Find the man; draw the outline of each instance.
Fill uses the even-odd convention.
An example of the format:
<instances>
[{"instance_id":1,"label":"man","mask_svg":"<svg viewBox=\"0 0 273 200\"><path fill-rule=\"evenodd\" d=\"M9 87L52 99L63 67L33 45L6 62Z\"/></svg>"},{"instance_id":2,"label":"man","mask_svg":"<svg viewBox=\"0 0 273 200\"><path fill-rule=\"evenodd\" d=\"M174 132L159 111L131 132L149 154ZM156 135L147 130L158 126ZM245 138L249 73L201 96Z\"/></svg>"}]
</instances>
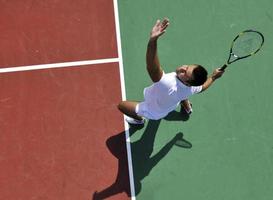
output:
<instances>
[{"instance_id":1,"label":"man","mask_svg":"<svg viewBox=\"0 0 273 200\"><path fill-rule=\"evenodd\" d=\"M164 34L169 24L169 20L165 18L162 22L158 20L152 29L146 53L146 58L147 70L153 82L151 86L144 89L144 101L139 103L135 101L122 101L118 106L119 110L127 116L126 121L130 124L144 124L146 118L155 120L163 118L170 112L174 110L180 104L189 115L192 111L192 109L188 97L194 94L202 92L209 88L215 80L222 76L224 72L220 70L220 68L215 69L211 75L207 78L207 71L200 65L192 64L194 65L184 65L177 68L175 72L165 74L161 67L157 52L157 39Z\"/></svg>"}]
</instances>

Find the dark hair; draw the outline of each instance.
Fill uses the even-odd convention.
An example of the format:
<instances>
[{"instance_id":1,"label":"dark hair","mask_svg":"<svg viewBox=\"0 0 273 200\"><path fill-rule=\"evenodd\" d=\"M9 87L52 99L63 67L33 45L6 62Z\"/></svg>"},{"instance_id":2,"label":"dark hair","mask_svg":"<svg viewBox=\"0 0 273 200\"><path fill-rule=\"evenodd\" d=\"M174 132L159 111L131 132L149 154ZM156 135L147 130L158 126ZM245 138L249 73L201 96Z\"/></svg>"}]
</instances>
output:
<instances>
[{"instance_id":1,"label":"dark hair","mask_svg":"<svg viewBox=\"0 0 273 200\"><path fill-rule=\"evenodd\" d=\"M207 79L208 72L207 71L204 67L200 65L196 65L196 66L193 70L192 75L193 73L193 79L189 81L188 81L191 86L199 86L203 84Z\"/></svg>"}]
</instances>

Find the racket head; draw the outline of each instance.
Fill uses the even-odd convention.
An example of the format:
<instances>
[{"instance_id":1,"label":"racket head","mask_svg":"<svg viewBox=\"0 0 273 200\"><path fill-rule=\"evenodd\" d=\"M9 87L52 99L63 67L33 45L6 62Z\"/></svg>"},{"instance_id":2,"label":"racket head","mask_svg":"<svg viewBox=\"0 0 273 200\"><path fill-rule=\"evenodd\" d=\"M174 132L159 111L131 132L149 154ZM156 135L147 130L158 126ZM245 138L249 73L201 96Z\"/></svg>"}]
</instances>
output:
<instances>
[{"instance_id":1,"label":"racket head","mask_svg":"<svg viewBox=\"0 0 273 200\"><path fill-rule=\"evenodd\" d=\"M238 60L251 56L255 54L260 50L264 43L264 36L259 31L253 30L245 30L237 35L234 39L231 45L229 57L227 63L228 64L230 64Z\"/></svg>"}]
</instances>

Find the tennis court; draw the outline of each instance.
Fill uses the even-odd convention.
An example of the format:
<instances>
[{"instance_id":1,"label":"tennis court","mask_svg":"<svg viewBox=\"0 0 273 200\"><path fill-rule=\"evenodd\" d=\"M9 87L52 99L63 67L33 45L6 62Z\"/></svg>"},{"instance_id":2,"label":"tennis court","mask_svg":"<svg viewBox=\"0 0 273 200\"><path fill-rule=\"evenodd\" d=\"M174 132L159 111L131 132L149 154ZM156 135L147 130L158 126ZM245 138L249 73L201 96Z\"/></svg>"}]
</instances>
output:
<instances>
[{"instance_id":1,"label":"tennis court","mask_svg":"<svg viewBox=\"0 0 273 200\"><path fill-rule=\"evenodd\" d=\"M273 96L272 90L273 76L271 64L273 49L273 17L272 12L273 2L269 0L253 1L204 1L176 0L169 2L158 0L145 1L121 0L64 1L47 0L42 2L30 1L0 1L1 10L0 15L1 28L0 37L0 131L0 199L66 199L94 199L127 199L148 200L183 199L194 200L199 199L210 200L215 199L232 200L271 200L273 195L273 142L272 129ZM179 109L160 121L148 121L143 128L133 127L129 128L116 106L122 99L143 100L143 88L150 85L151 81L146 71L145 54L150 31L156 20L167 16L170 20L170 25L166 33L158 42L158 53L165 72L170 72L182 64L200 63L210 71L226 62L231 40L240 32L247 29L259 30L265 36L265 44L259 53L251 58L234 63L229 67L224 75L206 92L192 97L193 113L188 121L184 121L179 114ZM176 137L181 133L190 146L184 149L174 145Z\"/></svg>"}]
</instances>

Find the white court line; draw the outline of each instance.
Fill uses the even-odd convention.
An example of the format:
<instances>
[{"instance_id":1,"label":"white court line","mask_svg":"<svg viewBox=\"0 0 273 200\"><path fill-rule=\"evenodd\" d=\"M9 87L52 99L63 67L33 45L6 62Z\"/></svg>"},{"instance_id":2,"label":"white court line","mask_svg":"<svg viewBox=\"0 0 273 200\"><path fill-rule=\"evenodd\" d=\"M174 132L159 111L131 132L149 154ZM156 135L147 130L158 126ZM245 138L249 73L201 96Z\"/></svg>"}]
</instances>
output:
<instances>
[{"instance_id":1,"label":"white court line","mask_svg":"<svg viewBox=\"0 0 273 200\"><path fill-rule=\"evenodd\" d=\"M22 71L37 70L42 69L57 68L70 67L88 65L100 64L120 62L120 59L118 58L107 58L107 59L89 60L84 61L66 62L62 63L44 64L37 65L23 66L16 67L4 68L0 69L0 73L17 72Z\"/></svg>"},{"instance_id":2,"label":"white court line","mask_svg":"<svg viewBox=\"0 0 273 200\"><path fill-rule=\"evenodd\" d=\"M120 77L122 93L122 100L126 100L126 94L124 76L123 62L122 53L121 43L120 28L119 19L118 4L117 0L113 0L114 6L115 21L116 29L116 33L118 48L118 52L120 73ZM129 127L125 120L125 115L124 117L124 123L125 131L126 143L128 162L128 166L130 183L131 195L131 199L134 200L136 199L135 194L135 189L133 171L132 159L131 148L129 131Z\"/></svg>"}]
</instances>

